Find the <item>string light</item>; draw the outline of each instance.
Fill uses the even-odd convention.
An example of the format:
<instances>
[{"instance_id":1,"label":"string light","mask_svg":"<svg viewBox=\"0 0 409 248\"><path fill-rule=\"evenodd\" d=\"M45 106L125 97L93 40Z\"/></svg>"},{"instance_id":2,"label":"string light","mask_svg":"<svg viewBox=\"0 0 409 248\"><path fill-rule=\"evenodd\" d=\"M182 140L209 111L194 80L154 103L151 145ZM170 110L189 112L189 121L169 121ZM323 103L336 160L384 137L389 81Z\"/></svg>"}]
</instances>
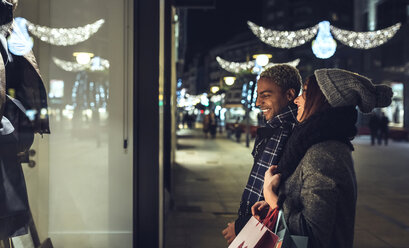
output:
<instances>
[{"instance_id":1,"label":"string light","mask_svg":"<svg viewBox=\"0 0 409 248\"><path fill-rule=\"evenodd\" d=\"M308 41L312 39L317 33L318 29L318 25L308 28L295 31L278 31L265 28L257 25L252 22L248 21L248 25L253 33L262 41L267 44L274 47L283 48L291 48L299 46L304 44Z\"/></svg>"},{"instance_id":2,"label":"string light","mask_svg":"<svg viewBox=\"0 0 409 248\"><path fill-rule=\"evenodd\" d=\"M331 30L335 38L345 45L355 48L360 49L367 49L374 48L383 44L392 38L401 27L401 22L394 25L384 29L374 31L366 32L356 32L344 30L338 28L331 25Z\"/></svg>"},{"instance_id":3,"label":"string light","mask_svg":"<svg viewBox=\"0 0 409 248\"><path fill-rule=\"evenodd\" d=\"M89 37L98 31L103 24L104 24L105 20L101 19L91 24L88 24L82 27L72 28L52 28L44 26L40 26L32 23L27 20L27 28L33 35L37 37L42 41L49 43L53 45L62 46L74 45L89 39Z\"/></svg>"},{"instance_id":4,"label":"string light","mask_svg":"<svg viewBox=\"0 0 409 248\"><path fill-rule=\"evenodd\" d=\"M71 72L77 72L87 70L95 72L96 71L104 71L108 69L110 65L108 60L97 57L92 58L91 62L85 65L74 62L67 61L59 59L55 57L52 57L53 61L57 66L63 70Z\"/></svg>"},{"instance_id":5,"label":"string light","mask_svg":"<svg viewBox=\"0 0 409 248\"><path fill-rule=\"evenodd\" d=\"M383 44L392 38L401 27L401 23L398 23L385 29L367 32L358 32L345 30L329 25L328 21L324 21L312 27L295 31L278 31L264 28L248 21L248 26L259 39L270 46L281 48L291 48L302 45L313 38L318 33L322 33L329 38L323 39L316 39L322 44L313 46L314 53L320 58L327 58L333 55L332 50L335 54L336 44L328 30L326 30L328 24L333 35L333 36L343 44L353 48L362 49L369 49L374 48ZM327 50L323 52L323 48Z\"/></svg>"},{"instance_id":6,"label":"string light","mask_svg":"<svg viewBox=\"0 0 409 248\"><path fill-rule=\"evenodd\" d=\"M296 59L294 60L289 62L283 63L270 63L265 66L265 68L267 68L277 65L281 64L285 64L295 67L297 67L300 61L300 59Z\"/></svg>"},{"instance_id":7,"label":"string light","mask_svg":"<svg viewBox=\"0 0 409 248\"><path fill-rule=\"evenodd\" d=\"M256 70L261 68L256 67L256 65L255 60L247 62L233 62L225 60L219 57L215 57L220 66L221 67L227 71L236 74L247 71L251 71L253 74L257 74L260 72ZM290 65L294 67L297 67L300 61L300 59L295 59L295 60L285 63L273 63L271 62L266 65L265 68L271 67L280 64L286 64Z\"/></svg>"},{"instance_id":8,"label":"string light","mask_svg":"<svg viewBox=\"0 0 409 248\"><path fill-rule=\"evenodd\" d=\"M255 65L255 61L243 62L233 62L225 60L217 56L216 59L220 66L227 71L232 73L237 74L241 72L251 70Z\"/></svg>"}]
</instances>

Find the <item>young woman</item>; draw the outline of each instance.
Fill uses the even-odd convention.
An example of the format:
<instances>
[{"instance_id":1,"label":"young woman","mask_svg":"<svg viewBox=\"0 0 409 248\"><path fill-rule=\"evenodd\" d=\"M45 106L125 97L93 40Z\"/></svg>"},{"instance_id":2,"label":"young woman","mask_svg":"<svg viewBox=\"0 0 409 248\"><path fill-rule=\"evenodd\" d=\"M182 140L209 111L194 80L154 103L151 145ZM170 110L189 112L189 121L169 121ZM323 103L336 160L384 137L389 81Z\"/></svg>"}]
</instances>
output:
<instances>
[{"instance_id":1,"label":"young woman","mask_svg":"<svg viewBox=\"0 0 409 248\"><path fill-rule=\"evenodd\" d=\"M304 85L302 94L293 101L298 107L297 119L299 123L294 130L287 144L278 166L273 166L265 173L264 190L265 201L257 202L252 208L253 215L258 219L266 209L278 207L283 211L290 233L294 235L309 236L309 247L353 247L353 242L355 213L357 193L356 180L351 153L353 149L351 142L357 132L355 125L357 118L356 105L363 112L369 112L376 107L385 107L391 103L392 91L388 86L382 85L374 86L369 79L354 73L338 69L320 69L307 79Z\"/></svg>"}]
</instances>

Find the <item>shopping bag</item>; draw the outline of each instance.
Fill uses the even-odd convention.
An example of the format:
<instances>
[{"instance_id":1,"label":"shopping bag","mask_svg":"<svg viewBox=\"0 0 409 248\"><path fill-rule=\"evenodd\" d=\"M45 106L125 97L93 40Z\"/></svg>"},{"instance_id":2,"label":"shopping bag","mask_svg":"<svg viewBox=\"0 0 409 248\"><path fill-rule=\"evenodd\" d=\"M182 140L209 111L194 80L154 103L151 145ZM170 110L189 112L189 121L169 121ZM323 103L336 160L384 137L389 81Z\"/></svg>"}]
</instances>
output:
<instances>
[{"instance_id":1,"label":"shopping bag","mask_svg":"<svg viewBox=\"0 0 409 248\"><path fill-rule=\"evenodd\" d=\"M307 236L303 236L291 235L287 226L282 210L280 210L278 214L276 225L274 234L275 233L278 237L277 244L273 247L278 248L307 248L308 246L308 238ZM279 231L278 230L280 223L281 223L284 228Z\"/></svg>"},{"instance_id":2,"label":"shopping bag","mask_svg":"<svg viewBox=\"0 0 409 248\"><path fill-rule=\"evenodd\" d=\"M276 242L278 241L279 237L272 232L269 228L273 227L278 217L278 209L273 210L271 208L263 222L259 222L253 215L240 232L229 246L229 248L271 248L275 247Z\"/></svg>"}]
</instances>

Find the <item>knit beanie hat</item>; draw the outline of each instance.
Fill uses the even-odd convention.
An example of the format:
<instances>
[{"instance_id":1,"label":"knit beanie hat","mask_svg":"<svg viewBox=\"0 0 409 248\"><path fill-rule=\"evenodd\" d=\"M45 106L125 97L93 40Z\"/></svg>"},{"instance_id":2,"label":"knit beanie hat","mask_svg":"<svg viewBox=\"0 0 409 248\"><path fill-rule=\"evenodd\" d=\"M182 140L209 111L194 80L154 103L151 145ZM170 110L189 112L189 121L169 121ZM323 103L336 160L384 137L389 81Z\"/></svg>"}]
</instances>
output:
<instances>
[{"instance_id":1,"label":"knit beanie hat","mask_svg":"<svg viewBox=\"0 0 409 248\"><path fill-rule=\"evenodd\" d=\"M385 107L391 104L393 93L391 88L386 85L376 85L372 84L371 80L356 73L340 69L319 69L314 71L318 84L321 90L331 106L333 107L350 106L358 106L363 113L368 113L377 107Z\"/></svg>"}]
</instances>

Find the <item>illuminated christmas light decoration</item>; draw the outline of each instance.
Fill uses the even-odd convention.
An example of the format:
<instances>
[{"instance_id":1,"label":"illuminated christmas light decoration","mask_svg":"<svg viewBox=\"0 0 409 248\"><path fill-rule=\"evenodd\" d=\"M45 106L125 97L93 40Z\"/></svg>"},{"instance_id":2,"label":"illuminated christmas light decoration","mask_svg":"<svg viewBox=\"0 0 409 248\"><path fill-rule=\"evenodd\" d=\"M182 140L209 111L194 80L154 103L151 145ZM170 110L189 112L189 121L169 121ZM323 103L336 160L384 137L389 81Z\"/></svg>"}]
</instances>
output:
<instances>
[{"instance_id":1,"label":"illuminated christmas light decoration","mask_svg":"<svg viewBox=\"0 0 409 248\"><path fill-rule=\"evenodd\" d=\"M401 22L387 28L379 30L367 32L359 32L344 30L331 25L328 21L324 21L312 27L295 31L280 31L268 29L265 28L248 21L248 25L252 32L263 42L271 46L281 48L293 48L304 44L315 36L318 31L317 39L313 41L312 48L315 55L319 58L329 58L335 53L336 43L332 38L331 33L343 44L353 48L362 49L369 49L374 48L383 44L392 38L401 27Z\"/></svg>"},{"instance_id":2,"label":"illuminated christmas light decoration","mask_svg":"<svg viewBox=\"0 0 409 248\"><path fill-rule=\"evenodd\" d=\"M261 66L256 66L256 64L255 60L247 62L233 62L225 60L219 57L215 57L220 66L221 67L225 70L232 73L236 74L247 71L252 71L250 72L254 74L258 74L260 73L262 68L259 67ZM280 64L287 64L292 66L297 67L300 61L300 59L295 59L295 60L285 63L271 63L271 62L266 65L265 68L271 67Z\"/></svg>"},{"instance_id":3,"label":"illuminated christmas light decoration","mask_svg":"<svg viewBox=\"0 0 409 248\"><path fill-rule=\"evenodd\" d=\"M312 39L317 33L318 29L318 25L308 28L295 31L280 31L268 29L257 25L252 22L248 21L247 23L251 30L260 40L269 45L274 47L283 48L293 48L304 44L308 41Z\"/></svg>"},{"instance_id":4,"label":"illuminated christmas light decoration","mask_svg":"<svg viewBox=\"0 0 409 248\"><path fill-rule=\"evenodd\" d=\"M225 60L217 56L216 59L220 66L227 71L233 73L237 74L241 72L251 70L255 65L255 61L243 62L233 62Z\"/></svg>"},{"instance_id":5,"label":"illuminated christmas light decoration","mask_svg":"<svg viewBox=\"0 0 409 248\"><path fill-rule=\"evenodd\" d=\"M89 37L97 32L103 24L104 24L105 20L101 19L91 24L88 24L82 27L72 28L52 28L44 26L41 26L34 24L27 20L27 28L33 35L37 37L42 41L49 43L53 45L62 46L74 45L89 39Z\"/></svg>"},{"instance_id":6,"label":"illuminated christmas light decoration","mask_svg":"<svg viewBox=\"0 0 409 248\"><path fill-rule=\"evenodd\" d=\"M71 72L76 72L83 71L87 70L95 72L96 71L104 71L108 69L110 65L108 60L100 58L101 57L95 57L91 59L90 63L83 65L85 64L79 64L79 63L62 60L55 57L51 58L57 66L63 70Z\"/></svg>"},{"instance_id":7,"label":"illuminated christmas light decoration","mask_svg":"<svg viewBox=\"0 0 409 248\"><path fill-rule=\"evenodd\" d=\"M15 17L12 27L12 31L10 35L7 40L8 46L9 51L15 55L22 56L28 53L32 50L33 46L33 41L32 37L29 36L26 26L26 20L23 18L17 17L16 19Z\"/></svg>"},{"instance_id":8,"label":"illuminated christmas light decoration","mask_svg":"<svg viewBox=\"0 0 409 248\"><path fill-rule=\"evenodd\" d=\"M289 62L283 63L269 63L264 67L267 68L277 65L281 64L285 64L295 67L297 67L300 61L300 59L296 59L294 60Z\"/></svg>"},{"instance_id":9,"label":"illuminated christmas light decoration","mask_svg":"<svg viewBox=\"0 0 409 248\"><path fill-rule=\"evenodd\" d=\"M312 48L313 52L317 58L324 59L326 59L330 57L335 53L337 45L330 32L330 24L328 21L324 21L319 23L319 28L317 36L315 40L313 40L312 44Z\"/></svg>"},{"instance_id":10,"label":"illuminated christmas light decoration","mask_svg":"<svg viewBox=\"0 0 409 248\"><path fill-rule=\"evenodd\" d=\"M366 32L356 32L345 30L340 29L331 25L331 30L335 38L339 40L343 44L354 48L361 49L369 49L377 47L383 44L392 38L401 27L401 22L394 25L384 29L374 31Z\"/></svg>"}]
</instances>

